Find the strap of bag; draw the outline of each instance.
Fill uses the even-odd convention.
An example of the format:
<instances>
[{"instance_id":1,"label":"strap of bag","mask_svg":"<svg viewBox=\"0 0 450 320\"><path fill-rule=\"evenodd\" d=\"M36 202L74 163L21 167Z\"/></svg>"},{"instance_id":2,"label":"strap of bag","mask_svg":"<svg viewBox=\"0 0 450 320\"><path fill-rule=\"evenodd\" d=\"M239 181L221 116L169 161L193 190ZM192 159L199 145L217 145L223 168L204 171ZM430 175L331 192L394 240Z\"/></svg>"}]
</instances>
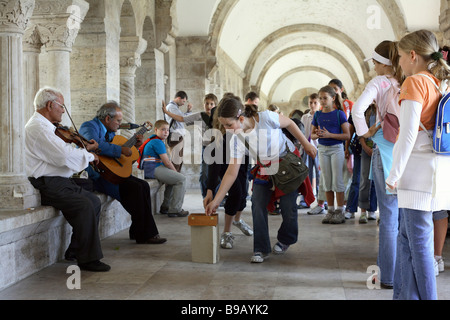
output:
<instances>
[{"instance_id":1,"label":"strap of bag","mask_svg":"<svg viewBox=\"0 0 450 320\"><path fill-rule=\"evenodd\" d=\"M376 109L376 111L378 115L379 119L381 119L381 122L385 121L384 120L385 115L386 117L387 111L387 106L386 108L386 112L384 116L381 115L381 111L380 113L378 106ZM388 90L390 90L391 89L393 85L391 81L390 81L388 77L386 77L386 78L390 84L390 86ZM386 93L388 92L387 90Z\"/></svg>"},{"instance_id":2,"label":"strap of bag","mask_svg":"<svg viewBox=\"0 0 450 320\"><path fill-rule=\"evenodd\" d=\"M209 129L210 116L205 112L201 112L201 116L202 120L204 123L206 127L206 129Z\"/></svg>"},{"instance_id":3,"label":"strap of bag","mask_svg":"<svg viewBox=\"0 0 450 320\"><path fill-rule=\"evenodd\" d=\"M337 109L338 113L337 111L337 116L338 126L340 130L340 133L343 133L341 126L340 115L340 111L342 110ZM316 111L318 112L315 112L314 116L318 125L319 125L319 115L320 115L324 112L320 111ZM317 113L317 118L316 116Z\"/></svg>"},{"instance_id":4,"label":"strap of bag","mask_svg":"<svg viewBox=\"0 0 450 320\"><path fill-rule=\"evenodd\" d=\"M172 118L171 122L170 120L169 128L169 132L170 132L170 128L171 130L175 120ZM167 118L168 116L168 115L164 113L164 120L168 121L167 120L166 116Z\"/></svg>"},{"instance_id":5,"label":"strap of bag","mask_svg":"<svg viewBox=\"0 0 450 320\"><path fill-rule=\"evenodd\" d=\"M432 78L425 74L418 74L416 75L422 76L430 80L434 85L436 89L440 94L441 95L443 95L439 87ZM432 141L433 139L433 138L431 134L428 131L422 122L420 122L420 125L423 130L423 132L424 130Z\"/></svg>"},{"instance_id":6,"label":"strap of bag","mask_svg":"<svg viewBox=\"0 0 450 320\"><path fill-rule=\"evenodd\" d=\"M237 134L237 136L244 144L247 150L248 150L251 156L252 153L255 154L258 162L259 163L263 166L267 168L260 160L258 153L254 152L254 151L250 146L248 142L241 134Z\"/></svg>"},{"instance_id":7,"label":"strap of bag","mask_svg":"<svg viewBox=\"0 0 450 320\"><path fill-rule=\"evenodd\" d=\"M418 74L416 75L422 76L430 80L433 84L439 93L442 95L441 89L440 88L435 82L432 78L425 74Z\"/></svg>"},{"instance_id":8,"label":"strap of bag","mask_svg":"<svg viewBox=\"0 0 450 320\"><path fill-rule=\"evenodd\" d=\"M238 134L238 138L244 143L247 150L248 150L251 156L252 153L255 154L258 162L259 163L265 168L269 168L269 166L267 166L261 161L257 152L254 152L254 151L250 146L248 142L242 135ZM286 143L286 148L287 152L291 152L289 148L289 146L287 142Z\"/></svg>"}]
</instances>

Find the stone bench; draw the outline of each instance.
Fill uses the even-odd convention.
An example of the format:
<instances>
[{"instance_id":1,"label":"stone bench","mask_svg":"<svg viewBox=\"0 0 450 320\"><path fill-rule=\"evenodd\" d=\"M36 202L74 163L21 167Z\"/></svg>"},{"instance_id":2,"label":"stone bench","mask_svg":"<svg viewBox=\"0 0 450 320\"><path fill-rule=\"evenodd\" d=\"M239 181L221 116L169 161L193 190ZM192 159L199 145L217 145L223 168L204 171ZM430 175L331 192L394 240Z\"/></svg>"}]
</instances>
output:
<instances>
[{"instance_id":1,"label":"stone bench","mask_svg":"<svg viewBox=\"0 0 450 320\"><path fill-rule=\"evenodd\" d=\"M60 212L52 207L42 206L40 207L17 211L0 211L0 290L4 289L46 267L51 265L64 258L64 253L70 242L72 229ZM131 223L131 217L125 210L119 202L103 194L97 194L102 203L102 211L99 224L99 233L101 240L128 228ZM156 179L148 180L151 189L152 213L157 214L163 198L164 188Z\"/></svg>"}]
</instances>

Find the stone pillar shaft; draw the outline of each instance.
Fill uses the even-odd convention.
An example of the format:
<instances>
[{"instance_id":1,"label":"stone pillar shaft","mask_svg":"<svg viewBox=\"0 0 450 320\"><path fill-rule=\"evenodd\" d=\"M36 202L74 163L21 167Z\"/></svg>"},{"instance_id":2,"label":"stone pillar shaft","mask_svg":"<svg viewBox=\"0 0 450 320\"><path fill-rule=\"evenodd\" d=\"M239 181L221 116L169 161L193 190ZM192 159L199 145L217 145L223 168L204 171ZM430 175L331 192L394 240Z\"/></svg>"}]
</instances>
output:
<instances>
[{"instance_id":1,"label":"stone pillar shaft","mask_svg":"<svg viewBox=\"0 0 450 320\"><path fill-rule=\"evenodd\" d=\"M42 44L48 54L48 59L47 82L41 85L50 86L60 90L63 94L68 112L71 113L71 101L70 56L72 48L81 26L89 8L89 3L83 0L65 0L49 2L42 0L37 0L37 6L32 21L36 26ZM63 125L72 126L71 122L67 115L63 115Z\"/></svg>"},{"instance_id":2,"label":"stone pillar shaft","mask_svg":"<svg viewBox=\"0 0 450 320\"><path fill-rule=\"evenodd\" d=\"M26 29L23 41L23 73L24 95L24 103L25 123L31 118L34 112L34 98L40 87L39 86L39 55L41 51L42 44L40 42L39 36L35 27L35 26Z\"/></svg>"},{"instance_id":3,"label":"stone pillar shaft","mask_svg":"<svg viewBox=\"0 0 450 320\"><path fill-rule=\"evenodd\" d=\"M120 75L120 103L124 118L123 123L135 123L135 87L136 69L141 66L141 54L144 53L147 46L147 42L141 38L137 37L123 37L120 41L120 66L121 70ZM120 134L130 139L134 133L133 131L125 130Z\"/></svg>"},{"instance_id":4,"label":"stone pillar shaft","mask_svg":"<svg viewBox=\"0 0 450 320\"><path fill-rule=\"evenodd\" d=\"M39 201L34 189L28 181L26 176L23 147L24 143L24 97L22 73L23 57L23 52L22 40L28 20L34 9L34 0L17 0L8 1L0 7L0 79L1 83L0 100L1 127L0 134L0 197L1 209L15 209L19 210L38 205Z\"/></svg>"}]
</instances>

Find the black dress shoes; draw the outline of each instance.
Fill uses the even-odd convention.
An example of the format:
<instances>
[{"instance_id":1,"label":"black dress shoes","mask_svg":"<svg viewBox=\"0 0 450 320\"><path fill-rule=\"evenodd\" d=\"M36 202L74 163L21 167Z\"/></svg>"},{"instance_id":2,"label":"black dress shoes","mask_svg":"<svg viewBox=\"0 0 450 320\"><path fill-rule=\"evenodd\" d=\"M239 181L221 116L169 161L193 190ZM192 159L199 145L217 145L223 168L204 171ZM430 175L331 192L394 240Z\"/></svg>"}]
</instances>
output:
<instances>
[{"instance_id":1,"label":"black dress shoes","mask_svg":"<svg viewBox=\"0 0 450 320\"><path fill-rule=\"evenodd\" d=\"M95 272L106 272L110 270L111 268L110 266L104 263L99 260L95 260L97 261L93 261L86 263L78 263L78 265L82 271L83 270Z\"/></svg>"},{"instance_id":2,"label":"black dress shoes","mask_svg":"<svg viewBox=\"0 0 450 320\"><path fill-rule=\"evenodd\" d=\"M139 244L161 244L166 242L167 240L166 238L162 238L158 235L157 235L153 237L148 239L148 240L142 242L138 241L135 241Z\"/></svg>"},{"instance_id":3,"label":"black dress shoes","mask_svg":"<svg viewBox=\"0 0 450 320\"><path fill-rule=\"evenodd\" d=\"M64 256L66 261L68 261L73 262L77 260L76 253L75 251L71 249L67 249Z\"/></svg>"}]
</instances>

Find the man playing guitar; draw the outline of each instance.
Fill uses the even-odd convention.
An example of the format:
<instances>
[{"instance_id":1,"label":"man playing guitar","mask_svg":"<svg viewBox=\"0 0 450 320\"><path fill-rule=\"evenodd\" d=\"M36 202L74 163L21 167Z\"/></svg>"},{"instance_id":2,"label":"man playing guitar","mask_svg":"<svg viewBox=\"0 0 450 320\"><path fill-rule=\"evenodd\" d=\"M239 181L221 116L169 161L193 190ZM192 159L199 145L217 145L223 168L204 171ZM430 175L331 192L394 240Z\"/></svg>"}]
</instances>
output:
<instances>
[{"instance_id":1,"label":"man playing guitar","mask_svg":"<svg viewBox=\"0 0 450 320\"><path fill-rule=\"evenodd\" d=\"M135 240L139 244L160 244L166 242L166 238L161 238L154 220L151 209L150 188L147 182L131 175L125 178L121 178L119 183L113 182L91 168L87 168L86 170L93 181L94 189L99 192L104 193L119 201L131 216L132 222L129 233L130 239ZM124 166L118 160L123 156L128 157L132 156L134 147L123 146L112 143L118 129L123 119L123 113L118 103L114 102L108 102L98 110L96 118L90 121L83 123L79 130L81 135L89 139L93 139L98 143L100 151L99 158L108 157L117 160L117 167ZM142 142L142 137L138 136L135 146L139 147Z\"/></svg>"}]
</instances>

